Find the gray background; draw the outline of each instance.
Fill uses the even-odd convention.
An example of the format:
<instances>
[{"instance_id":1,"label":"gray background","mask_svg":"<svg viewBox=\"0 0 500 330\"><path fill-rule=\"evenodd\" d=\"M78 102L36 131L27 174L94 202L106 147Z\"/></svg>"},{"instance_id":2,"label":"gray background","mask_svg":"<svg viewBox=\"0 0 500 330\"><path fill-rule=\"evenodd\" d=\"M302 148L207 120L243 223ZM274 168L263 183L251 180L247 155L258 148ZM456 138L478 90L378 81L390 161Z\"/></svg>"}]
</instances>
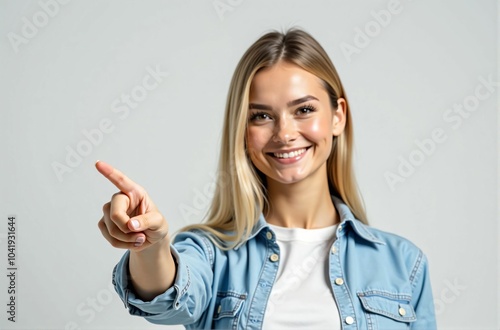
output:
<instances>
[{"instance_id":1,"label":"gray background","mask_svg":"<svg viewBox=\"0 0 500 330\"><path fill-rule=\"evenodd\" d=\"M71 1L66 4L53 1L0 1L1 68L0 173L0 263L4 273L7 266L7 215L18 217L18 269L17 323L7 322L6 306L0 312L0 329L153 329L158 327L140 318L130 316L110 285L112 269L124 251L112 248L97 229L103 206L117 190L94 169L95 159L105 160L145 187L175 231L188 223L199 222L210 198L220 140L224 106L230 78L240 56L252 42L269 29L283 29L297 24L312 34L327 50L338 70L349 98L355 127L355 167L371 224L411 239L429 256L439 329L499 329L498 168L498 85L474 106L473 101L482 79L498 82L498 3L494 1L454 1L400 0L401 12L392 15L389 23L382 27L373 14L387 9L390 1L252 1L248 0L150 1ZM391 187L385 176L389 172L398 174L398 164L413 157L418 164L413 172ZM168 72L154 88L141 96L142 81L148 74L148 68ZM437 128L447 137L422 157L415 141L430 139ZM121 95L134 93L140 100L128 113L116 111ZM112 127L92 144L83 132L96 130L104 119ZM470 106L460 123L447 120L455 104ZM0 302L7 303L7 277L0 276ZM371 33L367 46L359 43L359 30ZM81 159L65 159L80 146ZM68 171L58 175L54 164L66 165ZM342 49L359 46L349 57ZM35 32L26 26L36 21L39 26ZM26 38L19 45L9 40L14 38Z\"/></svg>"}]
</instances>

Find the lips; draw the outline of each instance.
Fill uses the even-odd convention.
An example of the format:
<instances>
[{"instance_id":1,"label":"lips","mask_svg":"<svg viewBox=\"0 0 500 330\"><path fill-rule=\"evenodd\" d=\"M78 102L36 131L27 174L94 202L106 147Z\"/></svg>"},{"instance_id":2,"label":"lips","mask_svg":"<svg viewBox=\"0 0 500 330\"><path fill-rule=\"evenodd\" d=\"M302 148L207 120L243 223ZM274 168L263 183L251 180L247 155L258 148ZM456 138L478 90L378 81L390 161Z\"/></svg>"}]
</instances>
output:
<instances>
[{"instance_id":1,"label":"lips","mask_svg":"<svg viewBox=\"0 0 500 330\"><path fill-rule=\"evenodd\" d=\"M274 157L279 159L283 159L294 158L299 156L306 152L309 147L305 147L305 148L292 149L267 153L270 155Z\"/></svg>"}]
</instances>

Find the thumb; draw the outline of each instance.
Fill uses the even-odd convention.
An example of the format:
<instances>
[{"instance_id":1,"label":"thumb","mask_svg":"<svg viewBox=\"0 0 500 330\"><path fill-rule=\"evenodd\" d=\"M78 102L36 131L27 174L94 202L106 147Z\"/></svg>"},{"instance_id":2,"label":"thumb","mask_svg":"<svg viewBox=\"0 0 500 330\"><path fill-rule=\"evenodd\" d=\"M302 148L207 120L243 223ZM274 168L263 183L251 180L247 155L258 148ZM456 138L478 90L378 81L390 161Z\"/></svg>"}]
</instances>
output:
<instances>
[{"instance_id":1,"label":"thumb","mask_svg":"<svg viewBox=\"0 0 500 330\"><path fill-rule=\"evenodd\" d=\"M141 232L147 230L152 230L154 231L160 228L164 221L163 217L158 211L152 211L147 213L135 216L128 221L127 225L130 230L134 232Z\"/></svg>"}]
</instances>

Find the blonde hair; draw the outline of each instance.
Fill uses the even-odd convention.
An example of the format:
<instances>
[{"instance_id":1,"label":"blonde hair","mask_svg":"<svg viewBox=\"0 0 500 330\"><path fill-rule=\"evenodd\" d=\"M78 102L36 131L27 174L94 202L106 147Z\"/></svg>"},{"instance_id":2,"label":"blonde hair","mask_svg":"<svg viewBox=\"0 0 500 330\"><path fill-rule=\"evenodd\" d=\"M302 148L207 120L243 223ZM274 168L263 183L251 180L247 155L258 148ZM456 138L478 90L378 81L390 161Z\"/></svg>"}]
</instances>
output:
<instances>
[{"instance_id":1,"label":"blonde hair","mask_svg":"<svg viewBox=\"0 0 500 330\"><path fill-rule=\"evenodd\" d=\"M365 209L355 179L352 164L353 127L346 94L336 70L326 52L316 40L306 32L297 28L292 28L283 33L277 31L269 32L258 39L245 53L237 65L230 84L227 99L216 185L213 200L203 223L186 226L181 231L199 229L210 233L209 237L220 249L230 249L247 239L268 202L266 198L265 176L255 168L245 151L245 137L247 122L250 86L254 76L260 69L273 66L280 61L286 61L296 65L320 78L329 96L332 107L337 108L337 98L346 99L346 125L344 131L339 136L333 137L332 150L327 162L328 180L331 193L344 201L349 207L356 218L367 224Z\"/></svg>"}]
</instances>

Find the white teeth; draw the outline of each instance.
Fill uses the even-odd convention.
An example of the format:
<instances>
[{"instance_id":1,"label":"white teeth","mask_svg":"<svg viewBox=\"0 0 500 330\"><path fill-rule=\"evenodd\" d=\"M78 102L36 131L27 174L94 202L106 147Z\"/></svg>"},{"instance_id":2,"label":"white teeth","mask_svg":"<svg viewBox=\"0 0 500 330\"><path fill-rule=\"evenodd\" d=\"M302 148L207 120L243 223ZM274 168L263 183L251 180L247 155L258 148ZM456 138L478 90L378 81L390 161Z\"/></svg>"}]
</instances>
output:
<instances>
[{"instance_id":1,"label":"white teeth","mask_svg":"<svg viewBox=\"0 0 500 330\"><path fill-rule=\"evenodd\" d=\"M288 153L273 153L274 156L278 158L284 158L284 159L297 157L306 151L306 148L298 150Z\"/></svg>"}]
</instances>

